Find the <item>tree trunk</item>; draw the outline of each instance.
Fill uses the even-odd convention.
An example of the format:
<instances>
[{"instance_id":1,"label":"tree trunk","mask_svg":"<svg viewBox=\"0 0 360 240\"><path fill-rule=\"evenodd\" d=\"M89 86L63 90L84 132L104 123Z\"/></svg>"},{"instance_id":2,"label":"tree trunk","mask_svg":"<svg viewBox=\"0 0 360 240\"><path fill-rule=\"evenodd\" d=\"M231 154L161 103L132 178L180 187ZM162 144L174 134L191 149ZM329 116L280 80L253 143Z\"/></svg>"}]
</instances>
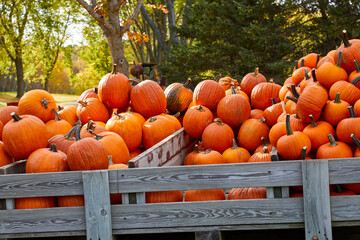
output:
<instances>
[{"instance_id":1,"label":"tree trunk","mask_svg":"<svg viewBox=\"0 0 360 240\"><path fill-rule=\"evenodd\" d=\"M179 39L177 35L175 19L175 13L174 4L174 0L167 0L167 8L169 12L168 13L168 22L170 34L170 42L173 43L180 43Z\"/></svg>"},{"instance_id":2,"label":"tree trunk","mask_svg":"<svg viewBox=\"0 0 360 240\"><path fill-rule=\"evenodd\" d=\"M50 73L51 72L47 71L44 79L44 89L45 91L49 91L49 83Z\"/></svg>"},{"instance_id":3,"label":"tree trunk","mask_svg":"<svg viewBox=\"0 0 360 240\"><path fill-rule=\"evenodd\" d=\"M16 57L15 60L16 73L17 83L17 98L21 98L24 94L24 86L25 88L24 76L23 63L22 56L21 52L17 51Z\"/></svg>"},{"instance_id":4,"label":"tree trunk","mask_svg":"<svg viewBox=\"0 0 360 240\"><path fill-rule=\"evenodd\" d=\"M129 65L127 60L125 57L122 39L122 37L120 37L120 32L115 31L114 33L110 33L105 35L105 37L107 41L111 55L113 64L117 64L117 71L122 73L128 77L129 77Z\"/></svg>"}]
</instances>

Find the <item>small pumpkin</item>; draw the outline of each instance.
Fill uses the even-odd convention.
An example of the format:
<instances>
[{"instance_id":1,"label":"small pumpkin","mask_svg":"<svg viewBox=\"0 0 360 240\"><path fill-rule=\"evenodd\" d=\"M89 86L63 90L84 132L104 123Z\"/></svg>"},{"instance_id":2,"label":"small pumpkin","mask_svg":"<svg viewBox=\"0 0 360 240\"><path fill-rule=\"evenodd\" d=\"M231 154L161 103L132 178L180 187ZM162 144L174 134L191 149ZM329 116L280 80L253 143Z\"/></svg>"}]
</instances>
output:
<instances>
[{"instance_id":1,"label":"small pumpkin","mask_svg":"<svg viewBox=\"0 0 360 240\"><path fill-rule=\"evenodd\" d=\"M5 150L4 145L4 144L1 140L0 143L0 167L4 166L13 162L13 161L12 157L9 156Z\"/></svg>"},{"instance_id":2,"label":"small pumpkin","mask_svg":"<svg viewBox=\"0 0 360 240\"><path fill-rule=\"evenodd\" d=\"M194 160L197 155L201 152L199 149L197 144L195 144L194 149L194 151L186 155L183 162L183 165L194 165Z\"/></svg>"},{"instance_id":3,"label":"small pumpkin","mask_svg":"<svg viewBox=\"0 0 360 240\"><path fill-rule=\"evenodd\" d=\"M62 120L59 115L56 111L55 109L52 109L55 115L55 119L53 120L51 120L45 123L45 126L47 130L48 136L49 139L54 136L60 134L65 134L69 132L72 128L71 124L66 121L67 120Z\"/></svg>"},{"instance_id":4,"label":"small pumpkin","mask_svg":"<svg viewBox=\"0 0 360 240\"><path fill-rule=\"evenodd\" d=\"M355 70L349 74L348 81L348 82L352 83L351 82L358 77L360 77L360 66L357 60L355 58L354 62L356 67L356 70ZM359 81L356 85L356 87L358 87L359 89L360 85L360 84Z\"/></svg>"},{"instance_id":5,"label":"small pumpkin","mask_svg":"<svg viewBox=\"0 0 360 240\"><path fill-rule=\"evenodd\" d=\"M292 75L292 83L296 85L297 85L303 80L305 76L305 72L307 72L307 73L311 71L311 68L304 66L303 63L305 61L300 61L302 62L300 67L295 70Z\"/></svg>"},{"instance_id":6,"label":"small pumpkin","mask_svg":"<svg viewBox=\"0 0 360 240\"><path fill-rule=\"evenodd\" d=\"M90 119L89 120L89 121L81 127L80 136L82 138L91 138L93 137L93 133L92 135L91 132L94 133L99 134L99 133L107 131L106 128L98 124Z\"/></svg>"},{"instance_id":7,"label":"small pumpkin","mask_svg":"<svg viewBox=\"0 0 360 240\"><path fill-rule=\"evenodd\" d=\"M225 160L225 163L243 163L248 161L251 156L249 152L244 148L240 147L237 146L236 141L237 140L233 139L233 145L232 147L225 150L222 154L223 159Z\"/></svg>"},{"instance_id":8,"label":"small pumpkin","mask_svg":"<svg viewBox=\"0 0 360 240\"><path fill-rule=\"evenodd\" d=\"M61 119L63 119L67 121L72 127L78 120L78 118L76 113L77 107L72 105L68 105L63 107L58 106L58 113Z\"/></svg>"},{"instance_id":9,"label":"small pumpkin","mask_svg":"<svg viewBox=\"0 0 360 240\"><path fill-rule=\"evenodd\" d=\"M274 147L274 145L268 142L265 138L266 137L261 137L262 145L261 145L255 149L257 150L253 151L255 152L253 153L262 152L264 147L267 147L269 152L271 152L273 147ZM284 136L286 133L285 131ZM269 134L270 136L270 131Z\"/></svg>"},{"instance_id":10,"label":"small pumpkin","mask_svg":"<svg viewBox=\"0 0 360 240\"><path fill-rule=\"evenodd\" d=\"M228 200L251 199L263 199L267 197L266 192L266 188L264 187L250 187L248 188L232 188L229 193L228 198Z\"/></svg>"},{"instance_id":11,"label":"small pumpkin","mask_svg":"<svg viewBox=\"0 0 360 240\"><path fill-rule=\"evenodd\" d=\"M212 113L209 109L204 106L200 105L196 105L188 109L184 116L183 120L183 124L184 130L188 135L194 138L201 138L203 132L206 127L213 122L214 118Z\"/></svg>"},{"instance_id":12,"label":"small pumpkin","mask_svg":"<svg viewBox=\"0 0 360 240\"><path fill-rule=\"evenodd\" d=\"M192 102L193 98L193 93L191 89L189 89L189 88L191 84L191 79L189 79L183 84L179 83L175 83L171 84L166 88L164 92L166 97L167 103L167 110L168 110L170 114L174 114L178 112L182 112L187 109L190 103Z\"/></svg>"},{"instance_id":13,"label":"small pumpkin","mask_svg":"<svg viewBox=\"0 0 360 240\"><path fill-rule=\"evenodd\" d=\"M250 98L253 88L258 84L263 82L267 82L265 76L260 73L259 72L259 68L256 68L254 72L246 74L243 78L240 84L241 89L247 94L249 98Z\"/></svg>"},{"instance_id":14,"label":"small pumpkin","mask_svg":"<svg viewBox=\"0 0 360 240\"><path fill-rule=\"evenodd\" d=\"M253 152L257 149L256 148L262 144L261 137L263 137L267 140L268 140L269 130L269 128L267 124L265 124L265 119L259 119L261 120L253 119L247 119L241 126L239 130L237 139L240 146L246 148L249 152Z\"/></svg>"},{"instance_id":15,"label":"small pumpkin","mask_svg":"<svg viewBox=\"0 0 360 240\"><path fill-rule=\"evenodd\" d=\"M332 126L336 127L341 120L350 117L350 113L348 110L348 106L349 108L350 104L343 100L340 100L340 94L341 93L337 92L335 98L335 100L331 101L328 102L325 106L323 110L323 116L324 120L331 124Z\"/></svg>"},{"instance_id":16,"label":"small pumpkin","mask_svg":"<svg viewBox=\"0 0 360 240\"><path fill-rule=\"evenodd\" d=\"M270 106L264 110L264 114L263 115L265 119L265 123L270 127L276 124L277 122L278 117L283 113L283 110L282 103L276 103L275 99L273 97L271 100L273 105L271 106Z\"/></svg>"},{"instance_id":17,"label":"small pumpkin","mask_svg":"<svg viewBox=\"0 0 360 240\"><path fill-rule=\"evenodd\" d=\"M136 157L142 153L141 149L137 149L131 152L130 153L130 159L132 159Z\"/></svg>"},{"instance_id":18,"label":"small pumpkin","mask_svg":"<svg viewBox=\"0 0 360 240\"><path fill-rule=\"evenodd\" d=\"M225 152L224 151L232 146L234 135L233 131L230 126L222 122L223 121L219 118L218 118L214 120L214 123L212 123L205 128L202 135L202 142L205 149L210 149L215 150L221 153Z\"/></svg>"},{"instance_id":19,"label":"small pumpkin","mask_svg":"<svg viewBox=\"0 0 360 240\"><path fill-rule=\"evenodd\" d=\"M333 100L335 99L336 95L336 93L340 92L341 100L347 101L350 105L354 105L357 100L360 99L360 89L356 87L356 84L360 81L360 77L358 77L355 79L350 83L346 81L339 81L333 84L329 91L329 97Z\"/></svg>"},{"instance_id":20,"label":"small pumpkin","mask_svg":"<svg viewBox=\"0 0 360 240\"><path fill-rule=\"evenodd\" d=\"M106 122L109 118L109 114L107 109L103 103L98 99L94 98L89 98L83 101L78 101L79 104L77 108L77 115L80 119L82 123L82 124L86 124L89 120L89 118L93 120L93 121L97 121Z\"/></svg>"},{"instance_id":21,"label":"small pumpkin","mask_svg":"<svg viewBox=\"0 0 360 240\"><path fill-rule=\"evenodd\" d=\"M306 50L305 49L304 54L305 52L304 57L300 58L298 62L298 67L300 68L302 62L303 66L307 67L311 69L316 68L317 64L318 63L320 59L320 55L315 53L312 53L306 54Z\"/></svg>"},{"instance_id":22,"label":"small pumpkin","mask_svg":"<svg viewBox=\"0 0 360 240\"><path fill-rule=\"evenodd\" d=\"M88 98L99 98L98 93L98 88L96 85L95 87L84 91L80 96L78 100L81 101L83 101Z\"/></svg>"},{"instance_id":23,"label":"small pumpkin","mask_svg":"<svg viewBox=\"0 0 360 240\"><path fill-rule=\"evenodd\" d=\"M337 57L337 63L336 65L329 62L324 63L317 71L317 80L324 86L328 88L332 88L330 87L335 83L339 81L347 81L348 77L347 73L344 69L339 66L341 66L341 62L342 52L340 51Z\"/></svg>"},{"instance_id":24,"label":"small pumpkin","mask_svg":"<svg viewBox=\"0 0 360 240\"><path fill-rule=\"evenodd\" d=\"M252 118L255 119L259 120L263 118L264 111L260 109L252 109L250 113L250 114L249 118L252 119Z\"/></svg>"},{"instance_id":25,"label":"small pumpkin","mask_svg":"<svg viewBox=\"0 0 360 240\"><path fill-rule=\"evenodd\" d=\"M221 154L217 151L209 149L206 150L202 152L197 155L196 156L194 160L194 165L200 165L217 164L221 164L225 163L225 161Z\"/></svg>"},{"instance_id":26,"label":"small pumpkin","mask_svg":"<svg viewBox=\"0 0 360 240\"><path fill-rule=\"evenodd\" d=\"M267 147L265 146L261 152L257 152L252 155L248 161L249 162L271 162L271 156L269 151Z\"/></svg>"},{"instance_id":27,"label":"small pumpkin","mask_svg":"<svg viewBox=\"0 0 360 240\"><path fill-rule=\"evenodd\" d=\"M240 87L236 87L236 88L232 87L231 88L225 91L226 96L229 95L234 94L234 93L235 90L235 93L239 95L244 97L249 103L250 101L250 99L247 94L243 91L242 91ZM234 88L234 91L232 89Z\"/></svg>"},{"instance_id":28,"label":"small pumpkin","mask_svg":"<svg viewBox=\"0 0 360 240\"><path fill-rule=\"evenodd\" d=\"M148 149L175 132L175 129L173 125L167 119L156 116L150 118L146 121L142 127L142 138L143 144L146 149Z\"/></svg>"},{"instance_id":29,"label":"small pumpkin","mask_svg":"<svg viewBox=\"0 0 360 240\"><path fill-rule=\"evenodd\" d=\"M335 141L335 140L332 134L329 134L328 138L329 138L330 143L326 143L320 146L317 151L316 154L316 158L319 159L339 158L348 158L353 157L353 154L351 149L346 143L339 141Z\"/></svg>"},{"instance_id":30,"label":"small pumpkin","mask_svg":"<svg viewBox=\"0 0 360 240\"><path fill-rule=\"evenodd\" d=\"M48 147L52 146L50 145L52 144L56 144L58 150L59 150L67 154L68 149L72 144L76 142L75 135L76 131L80 132L81 125L77 125L73 127L66 135L60 134L54 136L48 140Z\"/></svg>"},{"instance_id":31,"label":"small pumpkin","mask_svg":"<svg viewBox=\"0 0 360 240\"><path fill-rule=\"evenodd\" d=\"M261 83L255 86L252 91L251 94L251 104L254 108L258 108L262 110L264 110L268 107L272 105L271 99L274 98L276 102L280 102L279 96L279 92L281 88L281 86L277 84L269 82L265 82L267 83Z\"/></svg>"},{"instance_id":32,"label":"small pumpkin","mask_svg":"<svg viewBox=\"0 0 360 240\"><path fill-rule=\"evenodd\" d=\"M350 117L345 119L341 120L337 126L336 131L336 135L339 141L341 141L347 143L353 143L353 141L350 134L354 134L356 137L360 138L360 118L356 117L356 116L351 105L348 109L350 113Z\"/></svg>"},{"instance_id":33,"label":"small pumpkin","mask_svg":"<svg viewBox=\"0 0 360 240\"><path fill-rule=\"evenodd\" d=\"M236 88L240 86L237 80L230 77L222 77L224 78L220 78L218 82L219 82L219 84L223 87L225 91L231 88L232 87Z\"/></svg>"},{"instance_id":34,"label":"small pumpkin","mask_svg":"<svg viewBox=\"0 0 360 240\"><path fill-rule=\"evenodd\" d=\"M8 122L13 119L10 114L13 112L16 112L14 113L18 114L18 107L16 106L6 106L1 108L0 109L0 120L4 125L5 126L7 122Z\"/></svg>"}]
</instances>

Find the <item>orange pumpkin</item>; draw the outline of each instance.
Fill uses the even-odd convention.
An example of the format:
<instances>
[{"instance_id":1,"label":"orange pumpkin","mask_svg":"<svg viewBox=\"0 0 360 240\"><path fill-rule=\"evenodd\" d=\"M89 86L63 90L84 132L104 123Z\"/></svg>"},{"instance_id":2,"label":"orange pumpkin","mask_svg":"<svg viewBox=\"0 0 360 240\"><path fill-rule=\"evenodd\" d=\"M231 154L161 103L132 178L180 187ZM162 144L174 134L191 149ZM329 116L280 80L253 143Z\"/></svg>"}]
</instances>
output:
<instances>
[{"instance_id":1,"label":"orange pumpkin","mask_svg":"<svg viewBox=\"0 0 360 240\"><path fill-rule=\"evenodd\" d=\"M205 189L201 190L187 190L185 193L185 202L202 201L213 201L224 200L226 199L225 194L223 189Z\"/></svg>"},{"instance_id":2,"label":"orange pumpkin","mask_svg":"<svg viewBox=\"0 0 360 240\"><path fill-rule=\"evenodd\" d=\"M83 138L91 138L95 135L91 134L94 133L99 134L99 133L107 131L106 128L100 125L89 119L89 121L85 124L82 127L80 133L80 137Z\"/></svg>"},{"instance_id":3,"label":"orange pumpkin","mask_svg":"<svg viewBox=\"0 0 360 240\"><path fill-rule=\"evenodd\" d=\"M76 113L77 107L72 105L68 105L63 107L58 106L58 113L61 119L63 119L67 121L72 127L78 120L78 118Z\"/></svg>"},{"instance_id":4,"label":"orange pumpkin","mask_svg":"<svg viewBox=\"0 0 360 240\"><path fill-rule=\"evenodd\" d=\"M183 191L162 191L160 192L147 192L145 193L146 203L157 203L176 202L182 202L183 200Z\"/></svg>"},{"instance_id":5,"label":"orange pumpkin","mask_svg":"<svg viewBox=\"0 0 360 240\"><path fill-rule=\"evenodd\" d=\"M336 93L340 92L341 100L347 101L350 105L354 105L357 100L360 99L360 89L355 86L360 80L360 77L358 77L355 79L350 83L346 81L339 81L333 84L329 91L329 97L333 100L335 99L336 95Z\"/></svg>"},{"instance_id":6,"label":"orange pumpkin","mask_svg":"<svg viewBox=\"0 0 360 240\"><path fill-rule=\"evenodd\" d=\"M276 124L277 122L278 117L284 112L283 109L282 103L276 103L275 99L273 97L271 100L273 105L271 106L270 106L264 110L264 114L263 115L265 119L265 123L270 127Z\"/></svg>"},{"instance_id":7,"label":"orange pumpkin","mask_svg":"<svg viewBox=\"0 0 360 240\"><path fill-rule=\"evenodd\" d=\"M276 102L280 102L279 96L279 92L281 88L281 86L277 84L269 82L265 82L267 83L261 83L255 86L252 91L251 96L251 103L254 108L258 108L262 110L264 110L268 107L272 105L272 103L271 99L274 98Z\"/></svg>"},{"instance_id":8,"label":"orange pumpkin","mask_svg":"<svg viewBox=\"0 0 360 240\"><path fill-rule=\"evenodd\" d=\"M299 59L298 63L298 67L301 67L301 63L304 64L302 65L311 69L316 68L317 64L318 63L320 59L320 55L315 53L311 53L307 54L304 54L305 56Z\"/></svg>"},{"instance_id":9,"label":"orange pumpkin","mask_svg":"<svg viewBox=\"0 0 360 240\"><path fill-rule=\"evenodd\" d=\"M132 159L136 157L142 153L141 149L137 149L131 152L130 153L130 159Z\"/></svg>"},{"instance_id":10,"label":"orange pumpkin","mask_svg":"<svg viewBox=\"0 0 360 240\"><path fill-rule=\"evenodd\" d=\"M264 111L260 109L252 109L250 113L250 117L248 117L252 119L253 118L259 120L263 118Z\"/></svg>"},{"instance_id":11,"label":"orange pumpkin","mask_svg":"<svg viewBox=\"0 0 360 240\"><path fill-rule=\"evenodd\" d=\"M238 133L238 142L240 146L245 148L246 149L250 152L254 152L256 148L262 144L261 137L264 137L268 141L269 129L268 125L264 123L264 119L259 120L255 119L247 119L241 126Z\"/></svg>"},{"instance_id":12,"label":"orange pumpkin","mask_svg":"<svg viewBox=\"0 0 360 240\"><path fill-rule=\"evenodd\" d=\"M79 104L77 108L77 115L80 119L82 123L82 124L86 124L89 120L89 118L93 120L93 121L97 121L106 122L109 118L109 114L107 109L103 103L98 99L94 98L89 98L83 101L78 101Z\"/></svg>"},{"instance_id":13,"label":"orange pumpkin","mask_svg":"<svg viewBox=\"0 0 360 240\"><path fill-rule=\"evenodd\" d=\"M316 77L317 75L317 80L324 86L328 88L332 88L330 87L335 83L339 81L347 81L348 77L347 73L344 69L340 67L341 61L342 52L339 52L339 54L337 57L337 63L336 65L330 62L327 62L321 65L317 72Z\"/></svg>"},{"instance_id":14,"label":"orange pumpkin","mask_svg":"<svg viewBox=\"0 0 360 240\"><path fill-rule=\"evenodd\" d=\"M328 101L323 110L323 116L324 120L331 124L332 126L336 127L337 125L342 119L350 117L350 113L347 108L351 105L350 104L343 100L341 102L340 98L340 94L341 93L337 92L335 98L336 99L332 101Z\"/></svg>"},{"instance_id":15,"label":"orange pumpkin","mask_svg":"<svg viewBox=\"0 0 360 240\"><path fill-rule=\"evenodd\" d=\"M269 132L269 139L270 143L276 146L278 139L283 136L286 135L286 122L279 122L272 126Z\"/></svg>"},{"instance_id":16,"label":"orange pumpkin","mask_svg":"<svg viewBox=\"0 0 360 240\"><path fill-rule=\"evenodd\" d=\"M303 66L301 66L301 67L295 70L292 75L292 83L296 85L297 85L304 79L305 75L305 71L308 72L312 71L311 70L311 68Z\"/></svg>"},{"instance_id":17,"label":"orange pumpkin","mask_svg":"<svg viewBox=\"0 0 360 240\"><path fill-rule=\"evenodd\" d=\"M56 198L52 197L32 197L28 198L16 198L15 201L15 209L25 209L44 208L51 208L56 207Z\"/></svg>"},{"instance_id":18,"label":"orange pumpkin","mask_svg":"<svg viewBox=\"0 0 360 240\"><path fill-rule=\"evenodd\" d=\"M261 137L262 143L263 144L256 148L257 149L253 152L255 153L260 152L262 152L264 147L267 147L269 152L271 152L273 147L274 147L274 145L270 143L263 137ZM286 130L284 134L285 136L286 132ZM269 131L269 135L270 137L270 133Z\"/></svg>"},{"instance_id":19,"label":"orange pumpkin","mask_svg":"<svg viewBox=\"0 0 360 240\"><path fill-rule=\"evenodd\" d=\"M255 86L260 83L267 82L265 76L260 73L259 72L259 68L256 68L254 72L246 74L243 78L240 84L241 89L247 94L250 99L251 93L252 91Z\"/></svg>"},{"instance_id":20,"label":"orange pumpkin","mask_svg":"<svg viewBox=\"0 0 360 240\"><path fill-rule=\"evenodd\" d=\"M239 95L244 97L249 103L250 101L250 99L247 94L243 91L242 91L240 87L235 88L233 87L231 87L231 88L225 91L225 92L226 97L228 95L234 94L234 92L235 90L235 93ZM234 90L232 89L234 88Z\"/></svg>"},{"instance_id":21,"label":"orange pumpkin","mask_svg":"<svg viewBox=\"0 0 360 240\"><path fill-rule=\"evenodd\" d=\"M350 117L345 119L341 120L337 126L336 131L336 135L339 141L341 141L347 143L353 143L353 141L350 136L353 134L358 138L360 138L360 118L356 117L356 116L351 105L348 109L350 113Z\"/></svg>"},{"instance_id":22,"label":"orange pumpkin","mask_svg":"<svg viewBox=\"0 0 360 240\"><path fill-rule=\"evenodd\" d=\"M6 152L4 146L4 144L1 140L0 143L0 167L4 166L13 162L12 156L11 158Z\"/></svg>"},{"instance_id":23,"label":"orange pumpkin","mask_svg":"<svg viewBox=\"0 0 360 240\"><path fill-rule=\"evenodd\" d=\"M265 147L267 146L263 147L263 151L261 152L257 152L252 155L248 161L249 162L271 162L271 156L269 151L267 147Z\"/></svg>"},{"instance_id":24,"label":"orange pumpkin","mask_svg":"<svg viewBox=\"0 0 360 240\"><path fill-rule=\"evenodd\" d=\"M56 135L61 134L65 134L69 132L72 128L71 124L66 121L67 120L62 120L58 114L55 109L52 109L55 115L55 119L53 120L51 120L45 123L45 126L47 130L48 136L48 138L50 138Z\"/></svg>"},{"instance_id":25,"label":"orange pumpkin","mask_svg":"<svg viewBox=\"0 0 360 240\"><path fill-rule=\"evenodd\" d=\"M146 149L150 148L173 133L175 132L175 128L174 128L173 124L170 123L168 119L163 118L156 116L149 118L144 124L142 128L142 132L143 144Z\"/></svg>"},{"instance_id":26,"label":"orange pumpkin","mask_svg":"<svg viewBox=\"0 0 360 240\"><path fill-rule=\"evenodd\" d=\"M194 165L194 160L197 155L201 152L199 149L197 144L195 144L194 149L194 151L186 155L183 162L183 165Z\"/></svg>"},{"instance_id":27,"label":"orange pumpkin","mask_svg":"<svg viewBox=\"0 0 360 240\"><path fill-rule=\"evenodd\" d=\"M195 159L194 160L194 165L200 165L217 164L221 164L225 163L225 161L221 154L221 153L218 152L214 150L208 149L196 155Z\"/></svg>"},{"instance_id":28,"label":"orange pumpkin","mask_svg":"<svg viewBox=\"0 0 360 240\"><path fill-rule=\"evenodd\" d=\"M185 84L177 83L170 84L165 90L164 92L166 97L167 103L167 110L168 110L170 114L174 114L178 112L182 112L187 109L190 103L192 102L193 98L193 93L191 89L189 89L189 88L191 84L191 79L188 79Z\"/></svg>"},{"instance_id":29,"label":"orange pumpkin","mask_svg":"<svg viewBox=\"0 0 360 240\"><path fill-rule=\"evenodd\" d=\"M16 112L14 113L18 114L18 107L16 106L7 106L0 108L0 120L5 126L6 124L6 123L13 119L10 114L13 112Z\"/></svg>"},{"instance_id":30,"label":"orange pumpkin","mask_svg":"<svg viewBox=\"0 0 360 240\"><path fill-rule=\"evenodd\" d=\"M340 58L337 57L342 54L339 52L342 52L343 58L341 62L341 67L345 69L348 73L350 73L356 69L354 62L355 59L359 60L360 58L360 41L357 39L348 40L348 38L346 30L343 30L342 38L343 44L340 45L340 46L335 52L334 56L335 60ZM336 63L340 65L339 60Z\"/></svg>"},{"instance_id":31,"label":"orange pumpkin","mask_svg":"<svg viewBox=\"0 0 360 240\"><path fill-rule=\"evenodd\" d=\"M351 82L358 77L360 77L360 67L358 62L355 58L354 62L356 67L356 70L355 70L349 74L348 81L348 82L352 83ZM356 85L356 87L358 87L359 89L360 85L360 83L359 81Z\"/></svg>"},{"instance_id":32,"label":"orange pumpkin","mask_svg":"<svg viewBox=\"0 0 360 240\"><path fill-rule=\"evenodd\" d=\"M84 196L82 195L75 195L71 196L58 196L57 199L58 207L72 207L85 206Z\"/></svg>"},{"instance_id":33,"label":"orange pumpkin","mask_svg":"<svg viewBox=\"0 0 360 240\"><path fill-rule=\"evenodd\" d=\"M48 140L48 147L52 146L50 145L52 144L56 144L58 150L59 150L67 154L68 148L76 141L75 137L76 131L80 132L80 126L78 125L74 127L65 135L59 134L54 136Z\"/></svg>"},{"instance_id":34,"label":"orange pumpkin","mask_svg":"<svg viewBox=\"0 0 360 240\"><path fill-rule=\"evenodd\" d=\"M193 99L196 105L202 105L206 107L211 111L215 110L220 100L224 97L225 97L225 91L223 87L217 82L213 80L204 80L197 85L194 90Z\"/></svg>"},{"instance_id":35,"label":"orange pumpkin","mask_svg":"<svg viewBox=\"0 0 360 240\"><path fill-rule=\"evenodd\" d=\"M202 136L202 143L205 148L206 149L210 149L218 151L218 152L223 153L224 151L232 146L232 141L234 137L234 134L232 129L227 124L223 123L221 119L217 118L216 120L215 118L214 123L213 123L207 126L204 130Z\"/></svg>"},{"instance_id":36,"label":"orange pumpkin","mask_svg":"<svg viewBox=\"0 0 360 240\"><path fill-rule=\"evenodd\" d=\"M233 139L233 145L232 147L225 150L222 154L222 156L225 161L225 163L243 163L248 161L251 155L250 154L245 148L238 147L236 143L235 139Z\"/></svg>"},{"instance_id":37,"label":"orange pumpkin","mask_svg":"<svg viewBox=\"0 0 360 240\"><path fill-rule=\"evenodd\" d=\"M230 77L222 77L224 78L220 78L218 82L219 82L219 84L223 87L225 91L231 88L232 87L236 88L239 87L239 84L237 80Z\"/></svg>"},{"instance_id":38,"label":"orange pumpkin","mask_svg":"<svg viewBox=\"0 0 360 240\"><path fill-rule=\"evenodd\" d=\"M214 118L212 113L209 109L204 106L200 105L196 105L188 109L184 116L183 120L183 124L184 130L188 135L194 138L201 138L203 132L206 127L213 122Z\"/></svg>"},{"instance_id":39,"label":"orange pumpkin","mask_svg":"<svg viewBox=\"0 0 360 240\"><path fill-rule=\"evenodd\" d=\"M80 96L78 100L81 101L83 101L88 98L99 98L98 93L98 88L96 85L95 87L84 91Z\"/></svg>"},{"instance_id":40,"label":"orange pumpkin","mask_svg":"<svg viewBox=\"0 0 360 240\"><path fill-rule=\"evenodd\" d=\"M353 157L353 153L351 149L346 143L339 141L335 141L335 140L332 134L329 134L328 138L329 138L330 143L326 143L320 146L317 151L316 154L316 158L319 159L340 158L349 158Z\"/></svg>"},{"instance_id":41,"label":"orange pumpkin","mask_svg":"<svg viewBox=\"0 0 360 240\"><path fill-rule=\"evenodd\" d=\"M229 193L228 198L228 200L250 199L261 199L266 198L266 188L264 187L251 187L247 188L232 188Z\"/></svg>"}]
</instances>

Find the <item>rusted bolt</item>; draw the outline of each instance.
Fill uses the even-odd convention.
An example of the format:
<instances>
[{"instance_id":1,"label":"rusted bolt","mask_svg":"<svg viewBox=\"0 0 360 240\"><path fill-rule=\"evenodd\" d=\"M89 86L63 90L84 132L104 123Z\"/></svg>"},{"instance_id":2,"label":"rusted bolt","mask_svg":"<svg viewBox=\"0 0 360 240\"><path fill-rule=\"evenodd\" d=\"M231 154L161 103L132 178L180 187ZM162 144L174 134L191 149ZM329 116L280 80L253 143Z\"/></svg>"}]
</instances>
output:
<instances>
[{"instance_id":1,"label":"rusted bolt","mask_svg":"<svg viewBox=\"0 0 360 240\"><path fill-rule=\"evenodd\" d=\"M319 239L318 236L314 235L312 238L312 240L318 240Z\"/></svg>"},{"instance_id":2,"label":"rusted bolt","mask_svg":"<svg viewBox=\"0 0 360 240\"><path fill-rule=\"evenodd\" d=\"M101 215L103 216L107 215L107 211L104 209L101 210Z\"/></svg>"}]
</instances>

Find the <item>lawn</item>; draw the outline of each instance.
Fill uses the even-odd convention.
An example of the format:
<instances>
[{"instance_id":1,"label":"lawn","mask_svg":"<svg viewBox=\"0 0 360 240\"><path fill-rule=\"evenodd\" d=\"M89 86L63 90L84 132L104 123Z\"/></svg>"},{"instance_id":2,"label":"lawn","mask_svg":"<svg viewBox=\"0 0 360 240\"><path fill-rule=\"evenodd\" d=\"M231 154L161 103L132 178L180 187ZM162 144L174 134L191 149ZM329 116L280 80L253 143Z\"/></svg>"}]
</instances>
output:
<instances>
[{"instance_id":1,"label":"lawn","mask_svg":"<svg viewBox=\"0 0 360 240\"><path fill-rule=\"evenodd\" d=\"M16 98L16 92L0 92L0 108L1 108L7 105L7 103L12 102L18 102L18 100L20 99ZM56 103L60 104L67 103L72 103L76 102L79 96L75 95L59 94L51 94L54 96Z\"/></svg>"}]
</instances>

